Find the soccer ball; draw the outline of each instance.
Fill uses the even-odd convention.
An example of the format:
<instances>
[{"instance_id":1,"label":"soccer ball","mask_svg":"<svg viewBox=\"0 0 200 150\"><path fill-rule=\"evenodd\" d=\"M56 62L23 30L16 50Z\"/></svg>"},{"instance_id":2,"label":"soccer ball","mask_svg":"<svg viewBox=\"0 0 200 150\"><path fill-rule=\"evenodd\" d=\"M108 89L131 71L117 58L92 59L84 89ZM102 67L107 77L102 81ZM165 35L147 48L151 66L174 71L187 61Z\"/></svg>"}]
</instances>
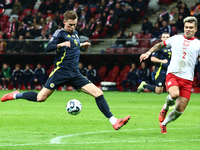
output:
<instances>
[{"instance_id":1,"label":"soccer ball","mask_svg":"<svg viewBox=\"0 0 200 150\"><path fill-rule=\"evenodd\" d=\"M82 109L82 107L81 102L76 99L71 99L73 100L68 101L66 108L67 112L72 115L76 115L80 113Z\"/></svg>"}]
</instances>

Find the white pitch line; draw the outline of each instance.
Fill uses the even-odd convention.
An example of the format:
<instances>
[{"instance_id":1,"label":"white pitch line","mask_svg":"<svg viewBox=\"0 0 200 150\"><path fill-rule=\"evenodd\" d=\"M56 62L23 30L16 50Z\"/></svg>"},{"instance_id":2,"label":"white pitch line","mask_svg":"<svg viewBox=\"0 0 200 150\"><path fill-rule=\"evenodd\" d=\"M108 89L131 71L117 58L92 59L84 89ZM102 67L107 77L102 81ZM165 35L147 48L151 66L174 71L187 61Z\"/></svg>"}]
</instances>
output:
<instances>
[{"instance_id":1,"label":"white pitch line","mask_svg":"<svg viewBox=\"0 0 200 150\"><path fill-rule=\"evenodd\" d=\"M155 142L176 142L187 141L194 142L199 141L200 143L200 139L191 139L173 140L148 140L138 141L140 140L132 141L110 141L94 142L73 142L61 143L61 140L64 138L76 136L85 135L96 134L101 133L105 133L118 132L114 130L109 130L107 131L91 132L80 133L78 134L74 134L59 136L50 140L50 143L33 143L17 144L1 144L0 142L0 147L13 146L24 146L39 145L43 145L60 144L78 144L76 145L83 144L98 144L115 143L138 143ZM158 128L151 128L147 129L134 129L120 130L120 132L134 131L139 130L155 130ZM187 129L185 128L168 128L171 129ZM197 127L193 127L195 128L188 128L191 129L200 129Z\"/></svg>"},{"instance_id":2,"label":"white pitch line","mask_svg":"<svg viewBox=\"0 0 200 150\"><path fill-rule=\"evenodd\" d=\"M92 132L81 133L75 134L66 135L55 137L57 138L52 138L50 141L50 143L55 144L61 144L61 140L64 138L66 138L75 136L86 135L95 134L102 133L106 133L117 132L114 130L110 130L106 131ZM124 130L120 130L120 132L124 132L123 131L125 132L127 131L142 130L155 130L158 128L152 128L148 129L136 129ZM184 128L169 128L172 129L186 129ZM196 127L195 128L196 130Z\"/></svg>"}]
</instances>

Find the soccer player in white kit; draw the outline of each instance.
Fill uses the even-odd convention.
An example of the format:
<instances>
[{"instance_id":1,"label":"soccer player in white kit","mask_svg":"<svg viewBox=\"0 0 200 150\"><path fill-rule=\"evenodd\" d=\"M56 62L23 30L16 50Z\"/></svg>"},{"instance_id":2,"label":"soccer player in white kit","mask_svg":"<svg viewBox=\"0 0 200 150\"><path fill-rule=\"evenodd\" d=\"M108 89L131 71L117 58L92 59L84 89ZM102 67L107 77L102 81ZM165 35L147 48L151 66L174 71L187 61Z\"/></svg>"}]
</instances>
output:
<instances>
[{"instance_id":1,"label":"soccer player in white kit","mask_svg":"<svg viewBox=\"0 0 200 150\"><path fill-rule=\"evenodd\" d=\"M152 47L149 51L145 53L140 56L140 61L147 59L152 52L154 52L163 47L169 45L172 47L172 53L170 65L168 67L166 79L166 83L165 83L169 94L166 99L166 102L163 107L159 115L159 120L161 129L161 133L166 134L167 132L166 125L172 121L175 121L184 111L189 101L191 93L192 83L194 75L195 62L200 54L200 41L194 37L195 33L197 30L197 25L198 23L196 18L194 17L189 16L184 19L184 35L176 35L169 38L165 41L159 43ZM165 117L169 108L169 107L176 99L176 104L175 108L176 109L169 113L169 114L165 119Z\"/></svg>"}]
</instances>

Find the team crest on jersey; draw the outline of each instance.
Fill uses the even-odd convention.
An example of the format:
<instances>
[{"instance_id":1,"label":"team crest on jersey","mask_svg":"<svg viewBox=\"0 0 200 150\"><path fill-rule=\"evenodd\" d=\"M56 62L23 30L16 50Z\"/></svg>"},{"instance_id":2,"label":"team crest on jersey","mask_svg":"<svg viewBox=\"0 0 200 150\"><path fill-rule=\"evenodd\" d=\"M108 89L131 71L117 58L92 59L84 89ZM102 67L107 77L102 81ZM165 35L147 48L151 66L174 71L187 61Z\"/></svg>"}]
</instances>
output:
<instances>
[{"instance_id":1,"label":"team crest on jersey","mask_svg":"<svg viewBox=\"0 0 200 150\"><path fill-rule=\"evenodd\" d=\"M54 88L55 86L54 82L53 84L52 82L50 85L51 88Z\"/></svg>"},{"instance_id":2,"label":"team crest on jersey","mask_svg":"<svg viewBox=\"0 0 200 150\"><path fill-rule=\"evenodd\" d=\"M171 81L170 81L166 84L169 85L171 84Z\"/></svg>"},{"instance_id":3,"label":"team crest on jersey","mask_svg":"<svg viewBox=\"0 0 200 150\"><path fill-rule=\"evenodd\" d=\"M72 35L73 38L75 38L75 35Z\"/></svg>"},{"instance_id":4,"label":"team crest on jersey","mask_svg":"<svg viewBox=\"0 0 200 150\"><path fill-rule=\"evenodd\" d=\"M162 86L162 82L159 82L158 85L161 86Z\"/></svg>"}]
</instances>

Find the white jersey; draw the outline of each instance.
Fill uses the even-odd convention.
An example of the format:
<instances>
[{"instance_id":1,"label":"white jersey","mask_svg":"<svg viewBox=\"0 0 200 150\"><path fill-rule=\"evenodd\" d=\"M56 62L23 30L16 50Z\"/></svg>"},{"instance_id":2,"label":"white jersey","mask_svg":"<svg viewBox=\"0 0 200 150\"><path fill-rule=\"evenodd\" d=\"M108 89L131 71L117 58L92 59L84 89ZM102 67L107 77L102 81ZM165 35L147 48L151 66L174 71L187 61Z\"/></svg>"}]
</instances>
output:
<instances>
[{"instance_id":1,"label":"white jersey","mask_svg":"<svg viewBox=\"0 0 200 150\"><path fill-rule=\"evenodd\" d=\"M172 46L172 54L170 63L168 67L167 74L170 73L171 73L181 78L193 81L195 64L197 59L200 54L200 41L195 38L188 39L183 35L176 35L167 39L164 43L165 46L169 45Z\"/></svg>"}]
</instances>

